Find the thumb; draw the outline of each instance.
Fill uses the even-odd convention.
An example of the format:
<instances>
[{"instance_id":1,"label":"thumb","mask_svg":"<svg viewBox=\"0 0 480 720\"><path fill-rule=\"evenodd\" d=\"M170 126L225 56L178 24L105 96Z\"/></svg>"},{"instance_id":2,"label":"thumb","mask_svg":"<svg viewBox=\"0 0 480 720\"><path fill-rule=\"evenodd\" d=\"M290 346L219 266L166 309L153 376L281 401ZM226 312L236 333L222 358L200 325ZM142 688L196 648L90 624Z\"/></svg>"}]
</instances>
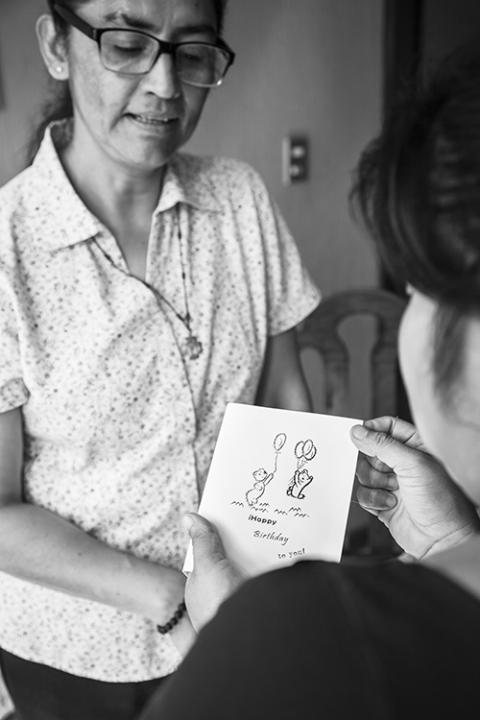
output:
<instances>
[{"instance_id":1,"label":"thumb","mask_svg":"<svg viewBox=\"0 0 480 720\"><path fill-rule=\"evenodd\" d=\"M215 527L203 517L195 513L188 513L184 518L183 524L185 528L189 533L192 543L194 562L194 567L197 568L203 565L218 562L226 558L225 553L221 539Z\"/></svg>"},{"instance_id":2,"label":"thumb","mask_svg":"<svg viewBox=\"0 0 480 720\"><path fill-rule=\"evenodd\" d=\"M389 434L384 432L373 430L364 426L356 425L351 430L351 438L357 449L366 455L371 457L375 457L395 471L401 466L411 465L414 458L417 454L416 450L395 439Z\"/></svg>"}]
</instances>

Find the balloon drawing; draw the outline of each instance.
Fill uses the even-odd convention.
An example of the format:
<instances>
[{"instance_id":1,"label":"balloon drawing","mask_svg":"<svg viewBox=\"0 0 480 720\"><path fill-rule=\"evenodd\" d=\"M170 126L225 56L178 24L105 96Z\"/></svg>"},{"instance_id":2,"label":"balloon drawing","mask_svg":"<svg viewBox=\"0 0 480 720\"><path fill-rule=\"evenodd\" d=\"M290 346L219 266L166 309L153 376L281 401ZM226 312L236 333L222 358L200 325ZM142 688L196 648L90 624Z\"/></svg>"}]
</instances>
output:
<instances>
[{"instance_id":1,"label":"balloon drawing","mask_svg":"<svg viewBox=\"0 0 480 720\"><path fill-rule=\"evenodd\" d=\"M294 452L297 462L297 467L287 489L287 495L299 499L305 499L304 489L314 480L313 476L303 467L314 458L317 452L316 447L311 439L306 440L298 442L295 447Z\"/></svg>"},{"instance_id":2,"label":"balloon drawing","mask_svg":"<svg viewBox=\"0 0 480 720\"><path fill-rule=\"evenodd\" d=\"M246 494L246 500L249 506L254 506L264 494L266 486L271 482L277 471L278 457L285 444L287 437L285 433L278 433L273 440L273 447L275 454L273 471L269 473L262 467L257 469L252 472L253 479L254 481L253 486Z\"/></svg>"}]
</instances>

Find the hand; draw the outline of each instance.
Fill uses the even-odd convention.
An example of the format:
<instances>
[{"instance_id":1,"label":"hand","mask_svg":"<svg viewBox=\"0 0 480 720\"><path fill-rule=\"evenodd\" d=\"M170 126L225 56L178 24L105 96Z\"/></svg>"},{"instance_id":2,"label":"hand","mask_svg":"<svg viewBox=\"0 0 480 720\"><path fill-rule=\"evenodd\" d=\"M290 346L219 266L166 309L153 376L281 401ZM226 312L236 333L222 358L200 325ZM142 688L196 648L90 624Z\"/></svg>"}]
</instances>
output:
<instances>
[{"instance_id":1,"label":"hand","mask_svg":"<svg viewBox=\"0 0 480 720\"><path fill-rule=\"evenodd\" d=\"M179 603L184 597L186 584L184 574L174 568L161 566L161 572L158 576L156 591L145 595L142 600L145 604L148 600L149 606L144 608L144 614L157 625L163 625L168 622ZM178 623L169 631L169 635L182 659L186 655L196 640L196 634L187 612Z\"/></svg>"},{"instance_id":2,"label":"hand","mask_svg":"<svg viewBox=\"0 0 480 720\"><path fill-rule=\"evenodd\" d=\"M220 538L215 528L205 518L190 512L184 519L184 525L189 532L193 547L194 569L187 579L185 591L185 601L193 626L197 631L207 623L216 613L220 604L237 588L242 581L241 575L231 564L227 558Z\"/></svg>"},{"instance_id":3,"label":"hand","mask_svg":"<svg viewBox=\"0 0 480 720\"><path fill-rule=\"evenodd\" d=\"M170 632L170 636L178 652L183 659L194 644L197 635L188 614L186 614L174 628Z\"/></svg>"},{"instance_id":4,"label":"hand","mask_svg":"<svg viewBox=\"0 0 480 720\"><path fill-rule=\"evenodd\" d=\"M428 453L414 426L396 418L382 417L352 428L351 435L353 442L361 453L357 466L357 475L360 485L357 494L358 501L363 508L378 517L389 529L396 542L409 554L418 559L456 545L480 531L480 520L473 506L448 475L441 464Z\"/></svg>"}]
</instances>

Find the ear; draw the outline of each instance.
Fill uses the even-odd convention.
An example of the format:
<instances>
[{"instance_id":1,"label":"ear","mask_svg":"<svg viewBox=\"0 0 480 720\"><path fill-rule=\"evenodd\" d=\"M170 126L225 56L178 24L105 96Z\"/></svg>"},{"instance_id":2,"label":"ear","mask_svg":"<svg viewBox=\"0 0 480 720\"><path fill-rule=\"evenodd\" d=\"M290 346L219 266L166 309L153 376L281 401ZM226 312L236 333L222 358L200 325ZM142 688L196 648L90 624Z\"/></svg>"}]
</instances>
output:
<instances>
[{"instance_id":1,"label":"ear","mask_svg":"<svg viewBox=\"0 0 480 720\"><path fill-rule=\"evenodd\" d=\"M65 39L59 35L53 18L51 14L43 14L38 19L36 23L36 33L40 51L46 67L50 75L55 79L61 81L67 80L69 76L68 58L65 43Z\"/></svg>"}]
</instances>

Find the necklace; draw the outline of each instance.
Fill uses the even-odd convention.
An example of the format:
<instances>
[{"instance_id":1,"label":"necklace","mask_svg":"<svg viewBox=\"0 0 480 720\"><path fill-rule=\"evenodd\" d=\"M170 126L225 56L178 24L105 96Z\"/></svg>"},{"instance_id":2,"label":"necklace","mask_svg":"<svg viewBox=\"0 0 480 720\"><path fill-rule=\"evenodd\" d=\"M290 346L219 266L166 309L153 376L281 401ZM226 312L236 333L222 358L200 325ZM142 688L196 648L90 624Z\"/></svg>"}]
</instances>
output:
<instances>
[{"instance_id":1,"label":"necklace","mask_svg":"<svg viewBox=\"0 0 480 720\"><path fill-rule=\"evenodd\" d=\"M181 231L180 214L180 205L177 203L177 235L179 246L179 250L181 269L181 273L185 313L181 314L166 297L160 294L160 297L186 329L188 334L183 346L182 351L185 356L191 360L197 360L203 352L203 344L193 332L192 327L192 317L190 313L186 282L186 263L183 253L183 243Z\"/></svg>"},{"instance_id":2,"label":"necklace","mask_svg":"<svg viewBox=\"0 0 480 720\"><path fill-rule=\"evenodd\" d=\"M184 258L180 219L180 206L178 203L176 216L177 218L177 234L179 245L179 250L183 293L185 313L181 314L166 297L155 288L144 280L140 281L152 291L158 302L162 302L167 305L178 320L183 324L187 331L188 335L182 348L182 354L191 360L195 360L199 358L204 350L202 343L192 330L192 317L190 313L186 283L186 262ZM101 244L94 238L95 243L113 267L117 267L117 265L109 254L105 250Z\"/></svg>"}]
</instances>

